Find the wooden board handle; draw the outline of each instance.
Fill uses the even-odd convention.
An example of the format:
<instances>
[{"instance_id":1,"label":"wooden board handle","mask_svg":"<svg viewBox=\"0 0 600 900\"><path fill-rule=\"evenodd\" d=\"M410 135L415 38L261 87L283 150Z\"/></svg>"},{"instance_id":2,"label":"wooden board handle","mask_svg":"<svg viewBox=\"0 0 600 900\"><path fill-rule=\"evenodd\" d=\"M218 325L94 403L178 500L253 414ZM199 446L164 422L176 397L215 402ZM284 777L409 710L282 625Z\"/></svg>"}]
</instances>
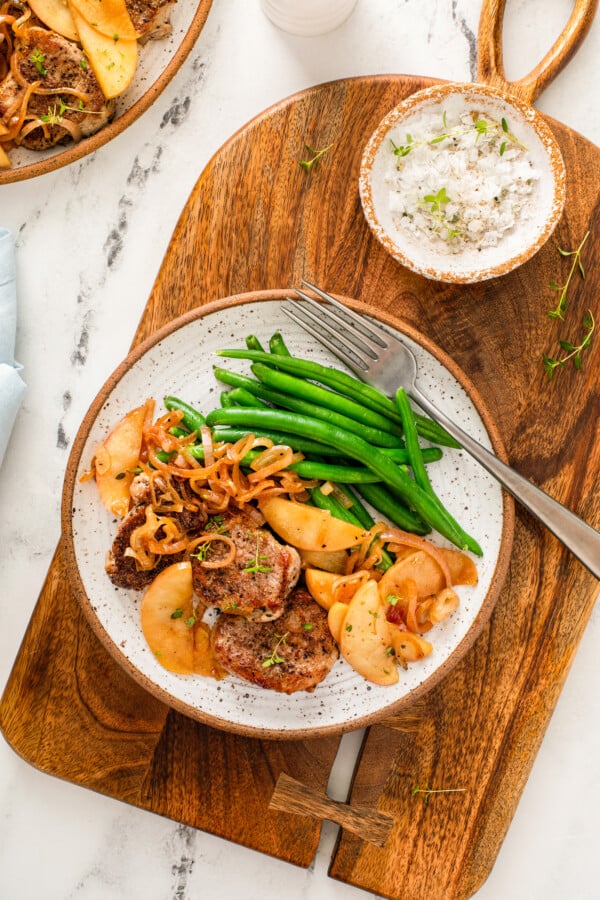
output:
<instances>
[{"instance_id":1,"label":"wooden board handle","mask_svg":"<svg viewBox=\"0 0 600 900\"><path fill-rule=\"evenodd\" d=\"M284 773L281 772L268 807L281 812L292 813L332 821L366 841L380 847L384 846L394 823L393 817L375 810L351 806L331 799L325 795L315 791Z\"/></svg>"},{"instance_id":2,"label":"wooden board handle","mask_svg":"<svg viewBox=\"0 0 600 900\"><path fill-rule=\"evenodd\" d=\"M506 0L483 0L479 23L478 40L478 59L477 80L506 91L528 104L532 104L545 88L571 59L585 38L592 24L598 4L598 0L576 0L572 13L565 27L553 45L540 62L529 74L518 80L511 82L506 79L503 62L502 43L503 23Z\"/></svg>"}]
</instances>

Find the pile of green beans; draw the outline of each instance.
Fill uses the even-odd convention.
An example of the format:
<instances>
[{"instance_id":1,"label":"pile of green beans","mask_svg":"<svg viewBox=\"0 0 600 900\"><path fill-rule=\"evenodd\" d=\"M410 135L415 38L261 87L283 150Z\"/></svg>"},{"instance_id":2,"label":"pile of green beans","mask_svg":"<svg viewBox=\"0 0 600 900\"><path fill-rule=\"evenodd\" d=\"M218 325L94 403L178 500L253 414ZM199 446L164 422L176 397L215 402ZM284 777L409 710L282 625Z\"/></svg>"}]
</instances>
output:
<instances>
[{"instance_id":1,"label":"pile of green beans","mask_svg":"<svg viewBox=\"0 0 600 900\"><path fill-rule=\"evenodd\" d=\"M215 365L215 376L230 389L221 394L221 408L210 411L206 417L179 399L172 396L165 398L165 407L183 411L182 427L197 433L204 424L211 428L215 441L235 441L250 433L271 438L275 443L288 445L304 454L305 459L289 466L303 478L333 483L347 495L347 505L316 488L311 491L311 502L365 528L375 524L362 499L399 527L423 536L434 529L457 546L481 556L482 551L476 540L465 531L437 498L425 466L443 456L439 446L421 448L419 437L442 446L459 446L438 424L414 412L402 388L394 400L341 371L292 356L278 331L270 340L267 352L254 334L245 339L247 349L219 350L218 356L250 360L253 378ZM256 453L247 454L241 465L249 467ZM201 444L192 445L192 453L202 459ZM388 557L383 562L384 569L390 562Z\"/></svg>"}]
</instances>

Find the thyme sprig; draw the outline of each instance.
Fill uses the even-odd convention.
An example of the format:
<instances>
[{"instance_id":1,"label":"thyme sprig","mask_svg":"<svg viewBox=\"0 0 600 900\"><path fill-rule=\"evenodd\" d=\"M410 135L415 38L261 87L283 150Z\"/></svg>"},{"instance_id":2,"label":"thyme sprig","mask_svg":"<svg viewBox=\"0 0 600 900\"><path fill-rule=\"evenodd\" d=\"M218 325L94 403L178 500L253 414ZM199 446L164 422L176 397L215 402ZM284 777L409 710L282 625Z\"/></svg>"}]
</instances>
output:
<instances>
[{"instance_id":1,"label":"thyme sprig","mask_svg":"<svg viewBox=\"0 0 600 900\"><path fill-rule=\"evenodd\" d=\"M282 635L276 633L274 637L278 640L271 654L265 658L262 664L262 668L268 668L274 665L282 663L285 661L284 657L280 656L278 652L280 647L286 643L289 631Z\"/></svg>"},{"instance_id":2,"label":"thyme sprig","mask_svg":"<svg viewBox=\"0 0 600 900\"><path fill-rule=\"evenodd\" d=\"M319 159L327 153L333 146L333 143L321 149L316 149L311 147L307 144L305 144L305 149L312 155L310 159L306 160L300 160L299 165L306 170L304 171L310 172L314 165L315 166Z\"/></svg>"},{"instance_id":3,"label":"thyme sprig","mask_svg":"<svg viewBox=\"0 0 600 900\"><path fill-rule=\"evenodd\" d=\"M473 124L468 126L459 126L448 129L447 125L446 112L444 111L442 118L444 131L426 140L415 141L411 134L407 132L404 144L396 145L394 141L390 139L392 144L394 154L399 157L405 157L415 148L428 145L432 146L448 140L475 132L478 140L481 136L494 137L501 136L503 139L499 146L499 156L503 155L509 142L513 143L524 150L529 150L510 130L507 120L503 117L499 123L492 120L488 120L474 114Z\"/></svg>"},{"instance_id":4,"label":"thyme sprig","mask_svg":"<svg viewBox=\"0 0 600 900\"><path fill-rule=\"evenodd\" d=\"M436 789L430 788L427 782L423 786L417 785L413 786L411 792L411 796L422 795L423 804L428 805L431 796L437 794L463 792L467 790L464 788L454 788Z\"/></svg>"},{"instance_id":5,"label":"thyme sprig","mask_svg":"<svg viewBox=\"0 0 600 900\"><path fill-rule=\"evenodd\" d=\"M560 357L554 359L545 354L542 355L544 368L549 380L552 380L556 368L562 367L567 363L572 360L576 369L581 369L582 363L581 354L590 347L595 327L595 322L591 310L588 310L583 319L583 335L579 344L575 345L572 342L564 340L559 341L560 346L565 353Z\"/></svg>"},{"instance_id":6,"label":"thyme sprig","mask_svg":"<svg viewBox=\"0 0 600 900\"><path fill-rule=\"evenodd\" d=\"M103 115L103 110L92 110L85 107L82 99L80 99L77 107L71 106L65 103L63 99L59 98L58 103L55 103L53 107L48 106L48 112L39 117L40 121L46 124L55 125L61 123L65 112L70 111L78 113L84 112L90 115Z\"/></svg>"},{"instance_id":7,"label":"thyme sprig","mask_svg":"<svg viewBox=\"0 0 600 900\"><path fill-rule=\"evenodd\" d=\"M572 263L566 280L564 284L560 285L553 281L550 284L551 289L559 293L559 299L556 307L548 312L549 318L557 318L564 319L564 313L566 309L568 291L575 273L578 269L582 279L585 279L585 271L581 259L581 253L590 233L588 229L577 249L571 251L567 251L560 247L557 248L560 255L564 257L572 258Z\"/></svg>"},{"instance_id":8,"label":"thyme sprig","mask_svg":"<svg viewBox=\"0 0 600 900\"><path fill-rule=\"evenodd\" d=\"M259 554L259 538L257 535L256 544L256 550L255 555L251 563L243 569L243 571L250 574L254 574L258 573L265 574L269 573L273 568L264 564L259 561L268 559L268 554Z\"/></svg>"}]
</instances>

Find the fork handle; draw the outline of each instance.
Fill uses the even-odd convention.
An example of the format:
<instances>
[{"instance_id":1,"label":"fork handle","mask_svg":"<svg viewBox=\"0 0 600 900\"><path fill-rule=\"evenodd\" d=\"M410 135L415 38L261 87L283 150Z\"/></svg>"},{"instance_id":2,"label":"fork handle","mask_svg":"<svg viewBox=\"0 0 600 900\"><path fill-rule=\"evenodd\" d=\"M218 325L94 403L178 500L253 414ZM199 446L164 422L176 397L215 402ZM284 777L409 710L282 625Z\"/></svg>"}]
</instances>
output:
<instances>
[{"instance_id":1,"label":"fork handle","mask_svg":"<svg viewBox=\"0 0 600 900\"><path fill-rule=\"evenodd\" d=\"M563 543L567 548L595 577L600 579L600 533L518 473L456 425L417 389L413 388L409 395L429 416L445 428L461 445L476 460L523 506Z\"/></svg>"}]
</instances>

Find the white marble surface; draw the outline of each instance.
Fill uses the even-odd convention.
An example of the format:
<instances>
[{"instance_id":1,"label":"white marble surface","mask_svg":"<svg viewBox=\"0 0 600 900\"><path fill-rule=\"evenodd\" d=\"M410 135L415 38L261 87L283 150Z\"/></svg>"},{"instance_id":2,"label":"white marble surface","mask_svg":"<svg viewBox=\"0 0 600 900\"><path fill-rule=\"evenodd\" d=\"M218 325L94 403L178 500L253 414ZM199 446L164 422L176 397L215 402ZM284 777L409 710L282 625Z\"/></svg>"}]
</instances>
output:
<instances>
[{"instance_id":1,"label":"white marble surface","mask_svg":"<svg viewBox=\"0 0 600 900\"><path fill-rule=\"evenodd\" d=\"M84 412L105 378L126 353L180 211L206 162L232 133L265 107L306 86L349 75L401 72L464 80L472 78L480 0L360 0L349 20L331 34L310 38L293 37L277 30L262 14L258 0L215 0L206 27L182 70L152 108L131 128L93 156L44 178L0 188L0 224L13 230L17 243L20 305L16 356L24 365L28 390L0 475L0 521L2 527L0 625L0 689L6 681L57 543L61 486L70 445ZM98 900L144 896L148 900L243 897L252 900L278 900L282 897L357 900L366 893L328 879L327 867L336 829L326 824L315 865L307 872L38 773L0 740L0 896L17 900ZM600 679L597 666L600 620L596 613L590 623L497 863L477 900L589 900L600 897L600 865L596 842L600 829ZM596 87L600 42L600 19L578 54L536 105L600 144L600 114ZM510 76L522 75L546 50L571 11L571 0L514 0L508 4L506 65ZM356 734L344 740L344 754L332 778L331 794L342 798L357 740Z\"/></svg>"}]
</instances>

